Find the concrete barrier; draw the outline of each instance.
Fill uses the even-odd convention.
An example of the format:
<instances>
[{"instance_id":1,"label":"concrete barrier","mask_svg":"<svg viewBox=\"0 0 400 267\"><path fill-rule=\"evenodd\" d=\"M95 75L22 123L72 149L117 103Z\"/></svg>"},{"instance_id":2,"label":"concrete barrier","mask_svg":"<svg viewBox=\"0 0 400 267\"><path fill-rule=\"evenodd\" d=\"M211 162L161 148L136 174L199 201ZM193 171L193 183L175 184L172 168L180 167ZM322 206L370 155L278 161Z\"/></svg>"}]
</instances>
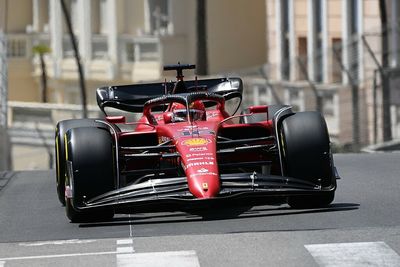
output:
<instances>
[{"instance_id":1,"label":"concrete barrier","mask_svg":"<svg viewBox=\"0 0 400 267\"><path fill-rule=\"evenodd\" d=\"M11 170L12 166L10 150L11 146L10 145L10 141L7 130L2 127L0 127L0 171L2 171Z\"/></svg>"}]
</instances>

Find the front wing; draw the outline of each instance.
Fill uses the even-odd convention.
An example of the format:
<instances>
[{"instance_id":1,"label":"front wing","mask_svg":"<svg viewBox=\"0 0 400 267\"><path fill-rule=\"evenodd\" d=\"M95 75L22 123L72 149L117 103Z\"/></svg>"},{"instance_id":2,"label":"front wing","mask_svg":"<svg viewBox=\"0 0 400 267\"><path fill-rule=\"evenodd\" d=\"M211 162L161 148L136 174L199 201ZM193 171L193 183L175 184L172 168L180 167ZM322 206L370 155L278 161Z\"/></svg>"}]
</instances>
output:
<instances>
[{"instance_id":1,"label":"front wing","mask_svg":"<svg viewBox=\"0 0 400 267\"><path fill-rule=\"evenodd\" d=\"M75 207L77 210L90 209L123 209L128 208L144 210L151 207L151 210L159 208L162 210L178 210L182 208L194 207L236 199L257 198L264 198L266 202L277 197L285 197L295 195L317 195L336 190L336 182L330 186L322 188L320 185L293 178L273 175L263 175L255 173L241 173L223 174L220 176L221 184L221 189L220 193L217 197L208 199L200 199L193 197L188 188L186 177L166 178L151 179L145 182L131 185L105 193L101 195L85 201L83 206ZM335 179L339 178L335 168Z\"/></svg>"}]
</instances>

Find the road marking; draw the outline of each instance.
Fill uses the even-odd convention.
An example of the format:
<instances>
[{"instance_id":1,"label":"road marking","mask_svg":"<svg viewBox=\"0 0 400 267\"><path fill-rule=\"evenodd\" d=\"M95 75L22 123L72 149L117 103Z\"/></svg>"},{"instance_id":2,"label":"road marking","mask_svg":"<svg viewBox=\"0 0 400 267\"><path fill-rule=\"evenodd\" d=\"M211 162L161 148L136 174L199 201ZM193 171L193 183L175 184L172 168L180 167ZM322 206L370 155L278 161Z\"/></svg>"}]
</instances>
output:
<instances>
[{"instance_id":1,"label":"road marking","mask_svg":"<svg viewBox=\"0 0 400 267\"><path fill-rule=\"evenodd\" d=\"M117 252L120 253L133 253L135 252L133 244L133 239L131 238L127 239L121 239L116 241L117 245Z\"/></svg>"},{"instance_id":2,"label":"road marking","mask_svg":"<svg viewBox=\"0 0 400 267\"><path fill-rule=\"evenodd\" d=\"M130 233L130 237L133 238L133 221L131 219L131 214L128 214L129 219Z\"/></svg>"},{"instance_id":3,"label":"road marking","mask_svg":"<svg viewBox=\"0 0 400 267\"><path fill-rule=\"evenodd\" d=\"M6 262L4 261L0 261L0 267L4 267Z\"/></svg>"},{"instance_id":4,"label":"road marking","mask_svg":"<svg viewBox=\"0 0 400 267\"><path fill-rule=\"evenodd\" d=\"M199 261L195 251L172 251L168 252L161 252L145 253L123 254L117 255L117 267L126 267L130 266L141 267L147 266L158 267L172 266L177 267L200 267Z\"/></svg>"},{"instance_id":5,"label":"road marking","mask_svg":"<svg viewBox=\"0 0 400 267\"><path fill-rule=\"evenodd\" d=\"M96 242L96 240L86 240L72 239L70 240L65 240L47 241L43 241L24 243L19 243L19 246L37 246L52 245L56 245L75 244L84 244Z\"/></svg>"},{"instance_id":6,"label":"road marking","mask_svg":"<svg viewBox=\"0 0 400 267\"><path fill-rule=\"evenodd\" d=\"M117 240L117 245L122 245L133 244L133 240L131 239L120 239L122 240Z\"/></svg>"},{"instance_id":7,"label":"road marking","mask_svg":"<svg viewBox=\"0 0 400 267\"><path fill-rule=\"evenodd\" d=\"M314 258L317 263L321 266L349 267L350 266L376 266L383 267L381 266L389 267L400 266L400 256L385 243L383 242L362 242L358 243L343 243L319 244L305 245L306 248Z\"/></svg>"},{"instance_id":8,"label":"road marking","mask_svg":"<svg viewBox=\"0 0 400 267\"><path fill-rule=\"evenodd\" d=\"M134 251L133 247L132 246L128 246L126 247L117 247L117 253L133 253Z\"/></svg>"},{"instance_id":9,"label":"road marking","mask_svg":"<svg viewBox=\"0 0 400 267\"><path fill-rule=\"evenodd\" d=\"M117 254L120 252L114 251L107 251L103 252L97 252L83 253L63 254L45 255L33 256L13 257L4 258L0 258L0 262L3 261L19 260L38 259L57 258L68 257L85 256L102 255Z\"/></svg>"}]
</instances>

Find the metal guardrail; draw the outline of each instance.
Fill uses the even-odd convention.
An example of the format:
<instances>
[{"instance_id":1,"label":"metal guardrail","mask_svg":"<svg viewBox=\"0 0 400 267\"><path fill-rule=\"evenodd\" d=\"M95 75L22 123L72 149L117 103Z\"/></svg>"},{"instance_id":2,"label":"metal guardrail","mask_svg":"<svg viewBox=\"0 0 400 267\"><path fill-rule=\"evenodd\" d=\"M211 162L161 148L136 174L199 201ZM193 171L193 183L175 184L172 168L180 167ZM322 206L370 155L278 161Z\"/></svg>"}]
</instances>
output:
<instances>
[{"instance_id":1,"label":"metal guardrail","mask_svg":"<svg viewBox=\"0 0 400 267\"><path fill-rule=\"evenodd\" d=\"M8 134L10 138L11 148L13 157L12 160L14 167L18 169L43 168L54 168L54 130L57 122L64 119L81 118L82 114L81 105L65 104L37 103L9 101L8 106ZM88 106L88 113L89 117L97 118L101 117L101 112L97 106ZM38 157L38 152L41 155ZM28 162L31 165L27 166Z\"/></svg>"},{"instance_id":2,"label":"metal guardrail","mask_svg":"<svg viewBox=\"0 0 400 267\"><path fill-rule=\"evenodd\" d=\"M49 127L53 129L56 123L61 120L75 118L81 118L82 114L81 110L81 105L69 104L35 103L37 102L28 102L8 101L8 128L19 128L34 129L39 123L41 128L48 129ZM88 107L89 117L97 118L101 116L101 112L97 106L89 105Z\"/></svg>"}]
</instances>

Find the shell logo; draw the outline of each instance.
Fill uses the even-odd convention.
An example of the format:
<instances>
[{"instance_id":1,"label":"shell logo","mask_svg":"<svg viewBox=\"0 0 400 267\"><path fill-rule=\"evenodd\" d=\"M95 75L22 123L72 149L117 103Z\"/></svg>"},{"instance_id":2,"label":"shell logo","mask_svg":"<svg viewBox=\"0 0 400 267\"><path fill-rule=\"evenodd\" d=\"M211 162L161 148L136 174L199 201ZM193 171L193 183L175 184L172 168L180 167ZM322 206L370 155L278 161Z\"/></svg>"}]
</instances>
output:
<instances>
[{"instance_id":1,"label":"shell logo","mask_svg":"<svg viewBox=\"0 0 400 267\"><path fill-rule=\"evenodd\" d=\"M191 146L196 146L205 145L211 142L209 139L201 138L190 138L192 139L188 139L182 142L182 145Z\"/></svg>"}]
</instances>

